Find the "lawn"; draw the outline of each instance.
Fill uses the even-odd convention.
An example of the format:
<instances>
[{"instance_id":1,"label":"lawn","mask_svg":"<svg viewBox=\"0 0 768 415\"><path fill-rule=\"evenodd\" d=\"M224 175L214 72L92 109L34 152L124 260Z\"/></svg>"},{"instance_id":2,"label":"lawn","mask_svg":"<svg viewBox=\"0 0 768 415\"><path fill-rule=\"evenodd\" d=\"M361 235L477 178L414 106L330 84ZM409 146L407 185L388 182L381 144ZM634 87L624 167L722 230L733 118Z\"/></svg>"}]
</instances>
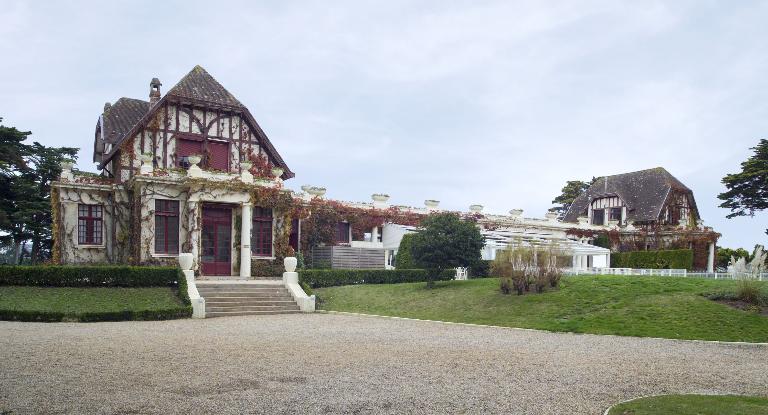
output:
<instances>
[{"instance_id":1,"label":"lawn","mask_svg":"<svg viewBox=\"0 0 768 415\"><path fill-rule=\"evenodd\" d=\"M613 276L575 276L564 278L560 288L543 294L507 295L500 294L498 278L441 282L432 290L426 289L424 283L343 286L315 290L321 300L320 309L436 320L549 330L553 331L667 338L757 342L768 342L768 318L753 312L743 311L707 299L700 294L732 289L736 282L689 278Z\"/></svg>"},{"instance_id":2,"label":"lawn","mask_svg":"<svg viewBox=\"0 0 768 415\"><path fill-rule=\"evenodd\" d=\"M728 395L724 396L696 395L668 395L655 397L643 398L620 404L610 410L609 415L763 415L768 413L768 398L749 397Z\"/></svg>"},{"instance_id":3,"label":"lawn","mask_svg":"<svg viewBox=\"0 0 768 415\"><path fill-rule=\"evenodd\" d=\"M66 287L0 286L0 315L8 319L20 319L12 316L28 316L21 319L50 321L69 320L110 320L172 318L185 307L175 290L167 287L131 288L105 287L72 288Z\"/></svg>"}]
</instances>

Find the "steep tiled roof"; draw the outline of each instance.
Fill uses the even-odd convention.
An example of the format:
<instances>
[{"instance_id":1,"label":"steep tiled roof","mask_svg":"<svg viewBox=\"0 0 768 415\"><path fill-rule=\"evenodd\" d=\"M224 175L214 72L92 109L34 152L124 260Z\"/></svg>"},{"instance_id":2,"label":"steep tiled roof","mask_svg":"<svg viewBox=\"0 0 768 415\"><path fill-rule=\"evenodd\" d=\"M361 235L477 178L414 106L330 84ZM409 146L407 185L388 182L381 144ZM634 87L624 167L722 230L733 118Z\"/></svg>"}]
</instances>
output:
<instances>
[{"instance_id":1,"label":"steep tiled roof","mask_svg":"<svg viewBox=\"0 0 768 415\"><path fill-rule=\"evenodd\" d=\"M104 112L103 117L104 138L107 143L113 144L119 141L149 110L149 102L141 100L123 97L119 99Z\"/></svg>"},{"instance_id":2,"label":"steep tiled roof","mask_svg":"<svg viewBox=\"0 0 768 415\"><path fill-rule=\"evenodd\" d=\"M241 103L202 67L197 65L172 88L168 91L167 95L199 101L203 101L231 107L244 107Z\"/></svg>"},{"instance_id":3,"label":"steep tiled roof","mask_svg":"<svg viewBox=\"0 0 768 415\"><path fill-rule=\"evenodd\" d=\"M576 198L566 214L563 220L567 222L577 222L578 216L585 216L590 202L596 198L608 195L617 195L626 203L628 210L628 220L633 221L653 221L657 219L671 189L692 193L685 185L663 168L656 168L598 178L586 191Z\"/></svg>"}]
</instances>

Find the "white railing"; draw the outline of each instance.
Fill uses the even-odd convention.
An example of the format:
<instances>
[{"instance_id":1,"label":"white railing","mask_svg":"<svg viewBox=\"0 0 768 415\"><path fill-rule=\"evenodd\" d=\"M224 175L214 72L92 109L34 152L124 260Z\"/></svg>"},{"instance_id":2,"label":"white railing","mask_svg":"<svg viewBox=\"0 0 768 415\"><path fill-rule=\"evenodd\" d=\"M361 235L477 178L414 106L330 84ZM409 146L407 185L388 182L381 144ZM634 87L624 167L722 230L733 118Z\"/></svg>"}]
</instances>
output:
<instances>
[{"instance_id":1,"label":"white railing","mask_svg":"<svg viewBox=\"0 0 768 415\"><path fill-rule=\"evenodd\" d=\"M717 279L750 279L756 277L749 273L707 272L690 272L684 269L644 269L622 268L587 268L585 269L567 269L563 272L568 275L621 275L644 276L659 276L682 277ZM768 281L768 272L757 275L756 279L762 281Z\"/></svg>"}]
</instances>

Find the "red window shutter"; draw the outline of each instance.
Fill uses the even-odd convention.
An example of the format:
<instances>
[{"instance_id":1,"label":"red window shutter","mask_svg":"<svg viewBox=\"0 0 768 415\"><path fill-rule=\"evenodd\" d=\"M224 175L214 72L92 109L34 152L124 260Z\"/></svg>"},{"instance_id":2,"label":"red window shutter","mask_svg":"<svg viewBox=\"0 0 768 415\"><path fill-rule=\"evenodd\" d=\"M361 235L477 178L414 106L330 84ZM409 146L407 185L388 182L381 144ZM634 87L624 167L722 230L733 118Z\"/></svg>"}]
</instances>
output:
<instances>
[{"instance_id":1,"label":"red window shutter","mask_svg":"<svg viewBox=\"0 0 768 415\"><path fill-rule=\"evenodd\" d=\"M192 155L198 155L202 156L203 150L203 144L201 141L197 141L185 139L178 138L176 141L176 163L178 167L185 167L184 163L186 162L185 157Z\"/></svg>"},{"instance_id":2,"label":"red window shutter","mask_svg":"<svg viewBox=\"0 0 768 415\"><path fill-rule=\"evenodd\" d=\"M208 166L212 169L223 171L229 171L229 143L221 143L209 141L208 143L209 155Z\"/></svg>"}]
</instances>

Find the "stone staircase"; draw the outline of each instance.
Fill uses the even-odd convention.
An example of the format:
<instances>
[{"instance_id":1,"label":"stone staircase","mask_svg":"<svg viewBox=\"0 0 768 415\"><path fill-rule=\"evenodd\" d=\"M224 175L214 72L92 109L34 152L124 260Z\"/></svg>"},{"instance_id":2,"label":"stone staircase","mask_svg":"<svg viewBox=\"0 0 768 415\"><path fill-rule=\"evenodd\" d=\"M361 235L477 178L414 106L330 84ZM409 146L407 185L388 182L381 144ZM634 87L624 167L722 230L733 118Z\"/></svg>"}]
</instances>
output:
<instances>
[{"instance_id":1,"label":"stone staircase","mask_svg":"<svg viewBox=\"0 0 768 415\"><path fill-rule=\"evenodd\" d=\"M299 313L300 309L287 289L281 284L277 284L271 281L226 282L220 281L202 281L197 283L197 288L200 294L205 300L205 318L227 316L236 316L287 313Z\"/></svg>"}]
</instances>

